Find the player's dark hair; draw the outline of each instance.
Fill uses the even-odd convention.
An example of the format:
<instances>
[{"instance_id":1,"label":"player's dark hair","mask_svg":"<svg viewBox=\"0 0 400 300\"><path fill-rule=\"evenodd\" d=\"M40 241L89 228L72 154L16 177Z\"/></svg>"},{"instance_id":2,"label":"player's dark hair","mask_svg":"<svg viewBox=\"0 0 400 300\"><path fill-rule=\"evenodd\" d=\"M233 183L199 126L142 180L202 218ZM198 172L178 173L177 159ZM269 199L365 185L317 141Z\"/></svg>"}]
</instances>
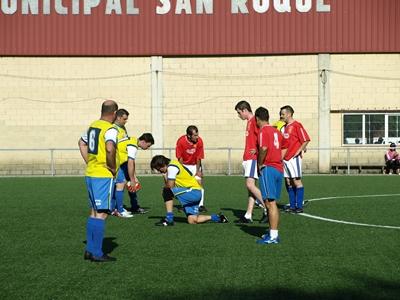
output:
<instances>
[{"instance_id":1,"label":"player's dark hair","mask_svg":"<svg viewBox=\"0 0 400 300\"><path fill-rule=\"evenodd\" d=\"M198 129L195 125L191 125L189 126L188 126L186 130L186 134L190 136L195 132L198 133Z\"/></svg>"},{"instance_id":2,"label":"player's dark hair","mask_svg":"<svg viewBox=\"0 0 400 300\"><path fill-rule=\"evenodd\" d=\"M262 121L264 121L268 122L269 120L269 113L268 109L267 109L263 107L260 107L256 109L255 113L255 117Z\"/></svg>"},{"instance_id":3,"label":"player's dark hair","mask_svg":"<svg viewBox=\"0 0 400 300\"><path fill-rule=\"evenodd\" d=\"M291 113L292 116L294 114L294 110L291 106L287 105L284 106L279 109L282 110L280 111L285 110Z\"/></svg>"},{"instance_id":4,"label":"player's dark hair","mask_svg":"<svg viewBox=\"0 0 400 300\"><path fill-rule=\"evenodd\" d=\"M152 146L154 143L154 139L151 133L144 133L137 139L141 141L142 141L142 140L146 142L147 143L151 143Z\"/></svg>"},{"instance_id":5,"label":"player's dark hair","mask_svg":"<svg viewBox=\"0 0 400 300\"><path fill-rule=\"evenodd\" d=\"M246 109L250 112L252 112L251 106L250 105L247 101L243 100L241 102L240 100L237 104L236 103L235 110L239 110L244 111L242 110Z\"/></svg>"},{"instance_id":6,"label":"player's dark hair","mask_svg":"<svg viewBox=\"0 0 400 300\"><path fill-rule=\"evenodd\" d=\"M162 155L157 155L153 157L150 163L150 166L152 170L157 170L169 164L170 160L170 159Z\"/></svg>"},{"instance_id":7,"label":"player's dark hair","mask_svg":"<svg viewBox=\"0 0 400 300\"><path fill-rule=\"evenodd\" d=\"M129 116L129 112L125 109L121 108L122 109L118 109L116 113L117 118L118 117L121 117L125 115L128 116Z\"/></svg>"},{"instance_id":8,"label":"player's dark hair","mask_svg":"<svg viewBox=\"0 0 400 300\"><path fill-rule=\"evenodd\" d=\"M118 106L116 102L112 100L107 100L102 103L101 113L102 115L107 114L113 113L114 112L118 110Z\"/></svg>"}]
</instances>

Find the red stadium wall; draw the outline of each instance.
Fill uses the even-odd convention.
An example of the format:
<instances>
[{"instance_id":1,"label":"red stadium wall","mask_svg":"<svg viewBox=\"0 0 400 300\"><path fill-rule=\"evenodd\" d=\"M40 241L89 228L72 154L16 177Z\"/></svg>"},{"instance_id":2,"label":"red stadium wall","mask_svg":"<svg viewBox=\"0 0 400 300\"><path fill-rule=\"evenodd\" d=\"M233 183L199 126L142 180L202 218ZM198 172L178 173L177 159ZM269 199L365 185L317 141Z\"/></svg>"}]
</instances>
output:
<instances>
[{"instance_id":1,"label":"red stadium wall","mask_svg":"<svg viewBox=\"0 0 400 300\"><path fill-rule=\"evenodd\" d=\"M159 55L168 56L191 55L232 55L265 54L318 53L400 52L400 1L395 0L143 0L9 0L0 2L0 55L7 56L21 55L34 56L140 56Z\"/></svg>"}]
</instances>

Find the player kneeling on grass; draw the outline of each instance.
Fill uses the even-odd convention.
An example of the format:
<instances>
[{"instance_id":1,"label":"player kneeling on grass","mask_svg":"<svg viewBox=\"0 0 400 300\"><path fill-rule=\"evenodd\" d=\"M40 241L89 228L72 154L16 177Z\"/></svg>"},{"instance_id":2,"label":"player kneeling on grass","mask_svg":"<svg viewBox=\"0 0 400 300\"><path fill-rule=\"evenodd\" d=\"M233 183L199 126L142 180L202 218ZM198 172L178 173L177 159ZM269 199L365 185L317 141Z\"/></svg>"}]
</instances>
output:
<instances>
[{"instance_id":1,"label":"player kneeling on grass","mask_svg":"<svg viewBox=\"0 0 400 300\"><path fill-rule=\"evenodd\" d=\"M191 174L179 161L170 159L162 155L157 155L152 158L150 166L152 170L155 170L163 174L165 185L162 191L162 196L164 200L167 213L165 218L155 225L162 226L170 226L174 225L173 200L175 198L180 202L187 216L188 224L195 224L204 223L210 221L218 223L227 223L228 221L226 217L221 214L203 215L199 215L199 205L202 195L201 191L202 187Z\"/></svg>"},{"instance_id":2,"label":"player kneeling on grass","mask_svg":"<svg viewBox=\"0 0 400 300\"><path fill-rule=\"evenodd\" d=\"M283 158L287 149L287 145L280 131L269 124L269 113L267 109L263 107L259 107L255 112L255 114L257 125L260 129L258 141L259 143L258 160L257 158L259 173L259 182L262 198L268 210L269 227L270 231L263 235L261 240L257 240L257 244L275 244L279 243L278 229L279 219L279 211L276 202L280 197L283 178Z\"/></svg>"}]
</instances>

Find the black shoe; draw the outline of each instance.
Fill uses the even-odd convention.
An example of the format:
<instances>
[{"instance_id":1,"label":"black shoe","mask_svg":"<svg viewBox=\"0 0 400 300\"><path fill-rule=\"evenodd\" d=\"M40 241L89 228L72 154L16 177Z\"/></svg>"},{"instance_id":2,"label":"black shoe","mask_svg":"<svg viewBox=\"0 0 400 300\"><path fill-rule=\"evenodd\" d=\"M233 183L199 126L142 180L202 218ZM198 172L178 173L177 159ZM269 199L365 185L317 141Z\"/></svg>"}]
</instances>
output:
<instances>
[{"instance_id":1,"label":"black shoe","mask_svg":"<svg viewBox=\"0 0 400 300\"><path fill-rule=\"evenodd\" d=\"M104 255L100 257L96 257L92 255L91 260L93 262L101 262L99 263L106 262L111 262L116 261L116 258L108 256L107 254L102 254Z\"/></svg>"},{"instance_id":2,"label":"black shoe","mask_svg":"<svg viewBox=\"0 0 400 300\"><path fill-rule=\"evenodd\" d=\"M159 226L165 226L163 227L170 226L174 226L174 222L172 222L174 221L170 222L166 219L162 219L162 220L154 225Z\"/></svg>"},{"instance_id":3,"label":"black shoe","mask_svg":"<svg viewBox=\"0 0 400 300\"><path fill-rule=\"evenodd\" d=\"M147 212L149 211L144 209L140 207L136 209L135 210L131 209L131 213L134 214L144 214L149 213Z\"/></svg>"},{"instance_id":4,"label":"black shoe","mask_svg":"<svg viewBox=\"0 0 400 300\"><path fill-rule=\"evenodd\" d=\"M296 208L289 208L291 207L285 209L286 214L287 213L296 213Z\"/></svg>"},{"instance_id":5,"label":"black shoe","mask_svg":"<svg viewBox=\"0 0 400 300\"><path fill-rule=\"evenodd\" d=\"M297 208L295 211L296 214L301 213L302 213L305 211L301 208Z\"/></svg>"},{"instance_id":6,"label":"black shoe","mask_svg":"<svg viewBox=\"0 0 400 300\"><path fill-rule=\"evenodd\" d=\"M249 224L253 223L253 220L251 219L247 219L247 218L243 216L237 220L234 221L234 223L239 224Z\"/></svg>"},{"instance_id":7,"label":"black shoe","mask_svg":"<svg viewBox=\"0 0 400 300\"><path fill-rule=\"evenodd\" d=\"M265 224L269 222L269 220L268 215L263 213L262 217L259 222L261 224Z\"/></svg>"},{"instance_id":8,"label":"black shoe","mask_svg":"<svg viewBox=\"0 0 400 300\"><path fill-rule=\"evenodd\" d=\"M199 206L199 212L207 212L208 211L206 207L204 206Z\"/></svg>"},{"instance_id":9,"label":"black shoe","mask_svg":"<svg viewBox=\"0 0 400 300\"><path fill-rule=\"evenodd\" d=\"M84 260L91 260L93 255L91 253L87 251L85 251L84 254Z\"/></svg>"},{"instance_id":10,"label":"black shoe","mask_svg":"<svg viewBox=\"0 0 400 300\"><path fill-rule=\"evenodd\" d=\"M218 215L220 219L219 223L228 223L229 222L227 218L227 217L220 213L219 215Z\"/></svg>"}]
</instances>

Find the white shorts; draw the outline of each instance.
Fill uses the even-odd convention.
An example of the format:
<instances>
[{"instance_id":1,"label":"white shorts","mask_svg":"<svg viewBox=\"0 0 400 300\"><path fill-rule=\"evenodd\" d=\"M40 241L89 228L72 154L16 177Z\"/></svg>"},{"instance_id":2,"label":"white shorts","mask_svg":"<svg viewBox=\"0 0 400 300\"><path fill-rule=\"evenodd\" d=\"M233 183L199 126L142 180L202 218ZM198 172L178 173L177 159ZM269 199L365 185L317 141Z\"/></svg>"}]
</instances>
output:
<instances>
[{"instance_id":1,"label":"white shorts","mask_svg":"<svg viewBox=\"0 0 400 300\"><path fill-rule=\"evenodd\" d=\"M301 178L302 176L302 159L300 155L294 157L289 160L285 160L283 161L284 165L284 177L287 178Z\"/></svg>"},{"instance_id":2,"label":"white shorts","mask_svg":"<svg viewBox=\"0 0 400 300\"><path fill-rule=\"evenodd\" d=\"M242 165L244 170L244 177L258 179L257 161L255 160L245 160L247 161L243 161Z\"/></svg>"},{"instance_id":3,"label":"white shorts","mask_svg":"<svg viewBox=\"0 0 400 300\"><path fill-rule=\"evenodd\" d=\"M197 179L195 180L201 180L201 177L194 175L196 174L197 166L195 165L189 165L183 164L184 167L189 170L192 175L193 176Z\"/></svg>"}]
</instances>

